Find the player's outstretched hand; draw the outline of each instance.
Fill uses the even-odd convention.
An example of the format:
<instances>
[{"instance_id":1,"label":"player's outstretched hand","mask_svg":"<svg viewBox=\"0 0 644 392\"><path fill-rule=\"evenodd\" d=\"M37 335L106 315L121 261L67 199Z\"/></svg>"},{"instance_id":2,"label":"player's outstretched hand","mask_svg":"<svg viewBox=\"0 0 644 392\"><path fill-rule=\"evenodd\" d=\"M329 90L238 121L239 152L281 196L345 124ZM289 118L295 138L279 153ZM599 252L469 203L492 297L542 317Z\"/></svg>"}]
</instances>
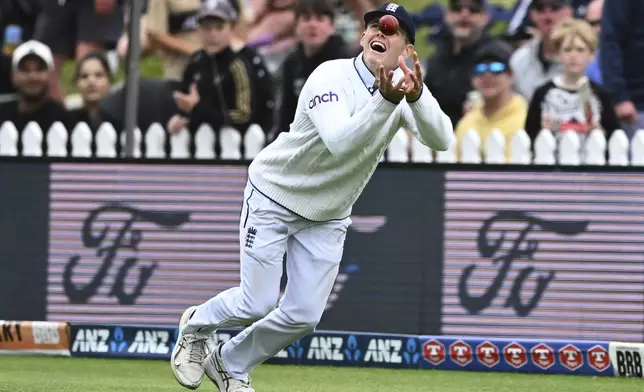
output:
<instances>
[{"instance_id":1,"label":"player's outstretched hand","mask_svg":"<svg viewBox=\"0 0 644 392\"><path fill-rule=\"evenodd\" d=\"M405 81L405 78L401 78L399 82L394 86L392 82L394 71L386 72L384 66L380 63L377 68L376 79L376 84L380 90L383 96L388 100L395 103L399 103L405 96L405 90L403 89L403 85Z\"/></svg>"},{"instance_id":2,"label":"player's outstretched hand","mask_svg":"<svg viewBox=\"0 0 644 392\"><path fill-rule=\"evenodd\" d=\"M403 79L405 81L404 88L406 100L409 102L413 102L417 101L422 93L423 81L422 71L416 50L413 54L414 72L406 65L402 56L399 59L399 65L405 75Z\"/></svg>"}]
</instances>

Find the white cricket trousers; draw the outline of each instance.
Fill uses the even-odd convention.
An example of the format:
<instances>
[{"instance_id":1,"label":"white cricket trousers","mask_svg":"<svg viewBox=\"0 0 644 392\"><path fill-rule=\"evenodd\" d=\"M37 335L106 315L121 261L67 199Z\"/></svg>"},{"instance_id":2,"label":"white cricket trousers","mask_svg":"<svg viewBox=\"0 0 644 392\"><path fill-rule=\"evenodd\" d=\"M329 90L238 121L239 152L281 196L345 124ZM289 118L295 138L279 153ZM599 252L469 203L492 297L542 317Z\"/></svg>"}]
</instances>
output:
<instances>
[{"instance_id":1,"label":"white cricket trousers","mask_svg":"<svg viewBox=\"0 0 644 392\"><path fill-rule=\"evenodd\" d=\"M222 355L227 371L235 378L246 381L251 370L276 354L291 343L313 332L320 320L338 273L348 226L352 223L350 218L326 222L311 222L287 210L260 193L249 182L246 187L240 222L241 269L240 286L226 290L199 306L182 332L195 333L201 337L208 337L215 328L248 327L222 346ZM283 264L283 256L286 251L287 257L286 267L288 279L284 294L278 305Z\"/></svg>"}]
</instances>

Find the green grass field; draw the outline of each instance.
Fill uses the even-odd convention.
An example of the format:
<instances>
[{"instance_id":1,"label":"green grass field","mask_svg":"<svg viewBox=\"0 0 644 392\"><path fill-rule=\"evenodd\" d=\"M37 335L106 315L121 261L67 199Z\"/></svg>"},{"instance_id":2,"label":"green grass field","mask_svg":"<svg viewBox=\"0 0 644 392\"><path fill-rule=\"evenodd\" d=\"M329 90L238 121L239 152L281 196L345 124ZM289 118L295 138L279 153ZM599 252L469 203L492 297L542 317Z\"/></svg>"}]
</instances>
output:
<instances>
[{"instance_id":1,"label":"green grass field","mask_svg":"<svg viewBox=\"0 0 644 392\"><path fill-rule=\"evenodd\" d=\"M263 365L253 373L253 386L259 392L387 392L395 391L418 392L587 392L593 391L610 392L644 392L644 380L600 377L570 376L556 376L446 371L362 369ZM166 361L156 361L99 359L19 357L0 357L0 392L139 392L188 391L177 384ZM198 391L217 391L216 387L206 378Z\"/></svg>"}]
</instances>

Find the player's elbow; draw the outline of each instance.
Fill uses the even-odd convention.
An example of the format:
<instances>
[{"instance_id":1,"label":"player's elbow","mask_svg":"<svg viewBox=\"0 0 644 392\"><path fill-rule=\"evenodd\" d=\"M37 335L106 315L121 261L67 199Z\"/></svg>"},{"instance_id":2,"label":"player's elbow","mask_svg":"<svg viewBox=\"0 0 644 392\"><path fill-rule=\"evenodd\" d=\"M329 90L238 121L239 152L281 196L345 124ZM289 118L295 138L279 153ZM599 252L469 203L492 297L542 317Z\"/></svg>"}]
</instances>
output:
<instances>
[{"instance_id":1,"label":"player's elbow","mask_svg":"<svg viewBox=\"0 0 644 392\"><path fill-rule=\"evenodd\" d=\"M345 155L345 149L340 145L334 143L330 143L326 145L326 146L329 151L333 156L340 157L344 155Z\"/></svg>"},{"instance_id":2,"label":"player's elbow","mask_svg":"<svg viewBox=\"0 0 644 392\"><path fill-rule=\"evenodd\" d=\"M451 146L452 145L454 136L453 135L453 131L449 131L451 132L446 132L439 138L437 138L435 147L433 149L437 151L447 151Z\"/></svg>"},{"instance_id":3,"label":"player's elbow","mask_svg":"<svg viewBox=\"0 0 644 392\"><path fill-rule=\"evenodd\" d=\"M329 141L325 141L325 143L326 147L331 154L332 155L336 157L341 157L347 155L349 152L349 147L348 143L344 143L336 141L328 140Z\"/></svg>"},{"instance_id":4,"label":"player's elbow","mask_svg":"<svg viewBox=\"0 0 644 392\"><path fill-rule=\"evenodd\" d=\"M427 127L424 132L419 132L423 140L421 140L424 144L433 150L438 151L445 151L449 149L453 143L454 135L453 128L449 119L442 122L441 126Z\"/></svg>"}]
</instances>

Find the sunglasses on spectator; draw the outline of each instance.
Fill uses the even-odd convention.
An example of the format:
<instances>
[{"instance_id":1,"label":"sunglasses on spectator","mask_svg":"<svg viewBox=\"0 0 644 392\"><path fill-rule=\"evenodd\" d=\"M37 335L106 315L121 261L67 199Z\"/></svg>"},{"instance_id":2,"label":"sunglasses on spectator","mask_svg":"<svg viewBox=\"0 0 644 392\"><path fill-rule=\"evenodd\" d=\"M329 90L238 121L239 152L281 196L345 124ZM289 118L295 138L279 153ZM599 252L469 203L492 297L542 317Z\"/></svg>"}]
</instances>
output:
<instances>
[{"instance_id":1,"label":"sunglasses on spectator","mask_svg":"<svg viewBox=\"0 0 644 392\"><path fill-rule=\"evenodd\" d=\"M535 2L532 6L533 9L539 12L543 12L547 9L549 9L553 11L558 11L564 8L564 4L563 4L559 2Z\"/></svg>"},{"instance_id":2,"label":"sunglasses on spectator","mask_svg":"<svg viewBox=\"0 0 644 392\"><path fill-rule=\"evenodd\" d=\"M475 65L474 70L474 76L482 76L486 73L489 72L495 75L498 75L507 72L507 65L503 63L499 62L493 62L489 63L480 63Z\"/></svg>"},{"instance_id":3,"label":"sunglasses on spectator","mask_svg":"<svg viewBox=\"0 0 644 392\"><path fill-rule=\"evenodd\" d=\"M468 5L466 5L459 3L453 3L449 5L450 12L451 11L457 13L461 12L465 9L469 11L470 13L475 14L481 13L483 9L481 5L472 3Z\"/></svg>"}]
</instances>

